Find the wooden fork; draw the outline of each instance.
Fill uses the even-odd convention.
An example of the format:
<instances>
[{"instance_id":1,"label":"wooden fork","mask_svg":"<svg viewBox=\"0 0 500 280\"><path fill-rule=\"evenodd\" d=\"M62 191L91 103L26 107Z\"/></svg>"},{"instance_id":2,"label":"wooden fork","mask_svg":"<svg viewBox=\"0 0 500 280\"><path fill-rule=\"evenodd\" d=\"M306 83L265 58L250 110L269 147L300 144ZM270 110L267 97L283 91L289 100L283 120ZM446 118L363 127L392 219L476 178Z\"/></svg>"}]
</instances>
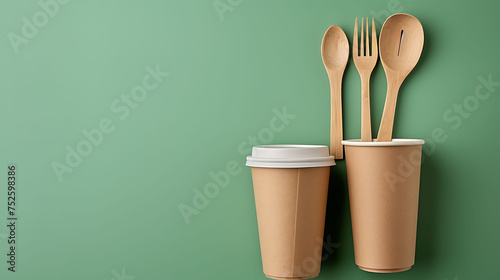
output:
<instances>
[{"instance_id":1,"label":"wooden fork","mask_svg":"<svg viewBox=\"0 0 500 280\"><path fill-rule=\"evenodd\" d=\"M371 142L372 140L370 112L370 96L369 89L370 77L378 58L378 51L376 31L374 21L372 17L372 39L371 56L369 52L370 48L368 30L368 18L366 18L366 41L364 41L364 22L362 17L362 21L359 53L358 50L358 21L356 17L353 42L353 59L361 79L362 100L361 137L361 141L366 142Z\"/></svg>"}]
</instances>

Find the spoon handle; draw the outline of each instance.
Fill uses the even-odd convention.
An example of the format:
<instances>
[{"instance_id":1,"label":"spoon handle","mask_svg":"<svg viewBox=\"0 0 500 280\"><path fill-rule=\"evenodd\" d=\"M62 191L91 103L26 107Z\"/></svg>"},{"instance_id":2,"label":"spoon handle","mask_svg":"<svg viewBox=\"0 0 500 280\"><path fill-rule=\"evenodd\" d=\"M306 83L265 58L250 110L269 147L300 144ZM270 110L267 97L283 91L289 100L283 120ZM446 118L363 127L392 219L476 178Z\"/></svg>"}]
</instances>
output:
<instances>
[{"instance_id":1,"label":"spoon handle","mask_svg":"<svg viewBox=\"0 0 500 280\"><path fill-rule=\"evenodd\" d=\"M379 130L377 140L377 142L392 142L392 134L395 115L395 111L396 107L397 97L399 89L399 85L396 85L389 82L388 86L386 100Z\"/></svg>"},{"instance_id":2,"label":"spoon handle","mask_svg":"<svg viewBox=\"0 0 500 280\"><path fill-rule=\"evenodd\" d=\"M336 71L329 74L331 97L331 119L330 142L330 154L333 155L336 160L343 159L343 146L340 142L343 140L342 117L342 108L341 89L343 72Z\"/></svg>"}]
</instances>

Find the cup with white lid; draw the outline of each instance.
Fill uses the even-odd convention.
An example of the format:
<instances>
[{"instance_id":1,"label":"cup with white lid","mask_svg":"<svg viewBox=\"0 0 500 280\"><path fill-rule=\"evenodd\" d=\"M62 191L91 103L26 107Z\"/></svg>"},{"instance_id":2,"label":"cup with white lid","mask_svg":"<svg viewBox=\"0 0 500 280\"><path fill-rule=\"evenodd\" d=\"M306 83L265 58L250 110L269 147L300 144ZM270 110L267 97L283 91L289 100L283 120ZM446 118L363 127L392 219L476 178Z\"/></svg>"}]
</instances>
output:
<instances>
[{"instance_id":1,"label":"cup with white lid","mask_svg":"<svg viewBox=\"0 0 500 280\"><path fill-rule=\"evenodd\" d=\"M246 165L251 167L255 198L261 251L264 273L268 278L277 279L308 279L318 276L320 269L324 226L330 169L335 163L334 158L329 153L328 146L314 145L266 145L253 147L252 155L248 157Z\"/></svg>"}]
</instances>

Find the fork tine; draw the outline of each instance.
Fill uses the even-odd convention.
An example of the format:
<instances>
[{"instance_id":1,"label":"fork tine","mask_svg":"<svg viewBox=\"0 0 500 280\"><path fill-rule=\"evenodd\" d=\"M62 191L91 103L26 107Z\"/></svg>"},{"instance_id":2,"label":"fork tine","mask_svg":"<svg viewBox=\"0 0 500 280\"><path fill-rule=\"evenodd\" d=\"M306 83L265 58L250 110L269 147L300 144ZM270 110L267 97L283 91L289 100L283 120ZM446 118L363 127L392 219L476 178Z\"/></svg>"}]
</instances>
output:
<instances>
[{"instance_id":1,"label":"fork tine","mask_svg":"<svg viewBox=\"0 0 500 280\"><path fill-rule=\"evenodd\" d=\"M361 31L360 42L360 56L364 56L365 55L364 50L364 37L363 39L364 35L364 16L362 19Z\"/></svg>"},{"instance_id":2,"label":"fork tine","mask_svg":"<svg viewBox=\"0 0 500 280\"><path fill-rule=\"evenodd\" d=\"M359 55L358 44L358 18L356 18L356 20L354 24L354 35L352 39L352 54L353 56L357 56Z\"/></svg>"},{"instance_id":3,"label":"fork tine","mask_svg":"<svg viewBox=\"0 0 500 280\"><path fill-rule=\"evenodd\" d=\"M378 48L377 37L375 25L374 20L374 18L372 18L372 55L378 56Z\"/></svg>"},{"instance_id":4,"label":"fork tine","mask_svg":"<svg viewBox=\"0 0 500 280\"><path fill-rule=\"evenodd\" d=\"M366 56L370 56L370 47L369 34L368 30L369 32L369 27L368 16L366 19L366 42L365 40L366 47L365 45L366 52Z\"/></svg>"},{"instance_id":5,"label":"fork tine","mask_svg":"<svg viewBox=\"0 0 500 280\"><path fill-rule=\"evenodd\" d=\"M358 43L358 22L356 17L354 30L353 43L353 56L359 56Z\"/></svg>"}]
</instances>

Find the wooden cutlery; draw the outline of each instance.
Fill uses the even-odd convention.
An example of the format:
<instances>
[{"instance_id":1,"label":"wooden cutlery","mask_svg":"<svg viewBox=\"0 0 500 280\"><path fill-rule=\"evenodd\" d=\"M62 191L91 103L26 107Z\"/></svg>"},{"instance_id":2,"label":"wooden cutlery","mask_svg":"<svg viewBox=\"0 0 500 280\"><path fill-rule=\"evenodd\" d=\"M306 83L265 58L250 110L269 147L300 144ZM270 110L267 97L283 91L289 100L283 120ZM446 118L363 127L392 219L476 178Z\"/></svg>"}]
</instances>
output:
<instances>
[{"instance_id":1,"label":"wooden cutlery","mask_svg":"<svg viewBox=\"0 0 500 280\"><path fill-rule=\"evenodd\" d=\"M377 139L378 142L390 142L392 139L392 135L396 104L399 89L406 76L410 73L417 63L420 57L423 48L424 38L423 28L419 20L412 16L407 14L395 14L388 18L385 22L381 30L380 37L380 58L387 77L387 93L385 105Z\"/></svg>"},{"instance_id":2,"label":"wooden cutlery","mask_svg":"<svg viewBox=\"0 0 500 280\"><path fill-rule=\"evenodd\" d=\"M323 38L321 50L323 61L325 67L330 81L331 103L331 118L330 141L330 154L334 156L335 159L343 159L343 147L341 143L343 139L342 124L342 113L341 88L343 75L349 56L349 44L346 35L340 27L333 25L326 32Z\"/></svg>"},{"instance_id":3,"label":"wooden cutlery","mask_svg":"<svg viewBox=\"0 0 500 280\"><path fill-rule=\"evenodd\" d=\"M368 18L366 18L366 40L364 40L364 22L363 17L361 23L361 34L359 48L358 47L358 20L356 17L353 41L353 59L361 79L361 89L362 93L361 100L362 105L361 110L362 114L361 119L361 141L366 142L372 142L370 111L370 94L369 87L371 74L377 62L378 56L377 36L373 17L372 19L372 36L371 51L370 46L368 29Z\"/></svg>"},{"instance_id":4,"label":"wooden cutlery","mask_svg":"<svg viewBox=\"0 0 500 280\"><path fill-rule=\"evenodd\" d=\"M423 48L424 36L422 26L416 17L406 14L396 14L389 17L385 22L380 33L380 48L377 43L377 37L374 19L372 18L371 38L370 42L368 18L361 20L361 35L358 41L358 21L356 17L353 42L353 60L361 78L361 142L372 142L370 110L370 76L377 62L379 54L387 79L387 94L382 118L376 142L391 142L397 98L400 86L419 60ZM321 50L322 58L330 81L331 105L330 152L337 159L343 159L343 147L341 143L343 139L342 124L342 88L341 84L343 75L349 56L349 45L346 35L340 27L333 25L326 32L323 38Z\"/></svg>"}]
</instances>

